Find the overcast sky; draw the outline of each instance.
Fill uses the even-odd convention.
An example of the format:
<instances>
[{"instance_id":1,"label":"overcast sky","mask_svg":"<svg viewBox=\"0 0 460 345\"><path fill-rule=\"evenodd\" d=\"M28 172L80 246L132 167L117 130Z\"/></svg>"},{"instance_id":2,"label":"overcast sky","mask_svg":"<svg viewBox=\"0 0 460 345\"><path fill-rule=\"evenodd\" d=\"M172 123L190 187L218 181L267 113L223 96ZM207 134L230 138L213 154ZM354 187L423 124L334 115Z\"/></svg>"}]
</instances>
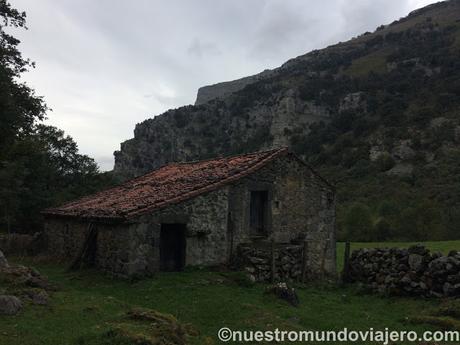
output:
<instances>
[{"instance_id":1,"label":"overcast sky","mask_svg":"<svg viewBox=\"0 0 460 345\"><path fill-rule=\"evenodd\" d=\"M287 60L315 49L346 40L406 15L412 10L434 2L428 0L157 0L10 0L14 7L26 11L29 30L15 35L22 40L20 48L24 55L36 62L37 67L23 77L46 101L53 111L49 113L47 122L64 130L76 140L81 152L95 158L103 171L113 169L113 151L119 149L119 143L132 137L135 124L171 108L194 103L197 89L202 86L255 74L265 69L277 67Z\"/></svg>"}]
</instances>

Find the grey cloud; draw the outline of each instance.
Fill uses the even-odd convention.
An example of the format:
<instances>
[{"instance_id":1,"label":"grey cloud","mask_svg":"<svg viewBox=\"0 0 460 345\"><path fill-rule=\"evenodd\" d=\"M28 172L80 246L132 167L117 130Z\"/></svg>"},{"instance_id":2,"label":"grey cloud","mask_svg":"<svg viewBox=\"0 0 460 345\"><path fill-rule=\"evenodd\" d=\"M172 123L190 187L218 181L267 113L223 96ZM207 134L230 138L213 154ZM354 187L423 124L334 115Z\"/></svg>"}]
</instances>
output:
<instances>
[{"instance_id":1,"label":"grey cloud","mask_svg":"<svg viewBox=\"0 0 460 345\"><path fill-rule=\"evenodd\" d=\"M345 40L405 15L411 10L435 1L431 0L253 0L249 1L225 0L138 0L134 2L119 0L40 0L12 0L14 6L27 12L29 31L18 33L24 55L37 62L37 68L26 75L25 79L47 102L54 111L50 113L48 122L61 128L76 139L82 152L95 157L103 169L111 169L113 165L111 155L123 140L130 138L135 124L154 114L159 114L170 108L192 103L200 86L241 77L279 66L287 60L312 50Z\"/></svg>"},{"instance_id":2,"label":"grey cloud","mask_svg":"<svg viewBox=\"0 0 460 345\"><path fill-rule=\"evenodd\" d=\"M187 50L187 51L190 55L195 56L199 58L201 58L207 55L220 55L221 53L220 49L218 48L217 44L213 43L209 43L203 42L198 38L195 38L189 46Z\"/></svg>"}]
</instances>

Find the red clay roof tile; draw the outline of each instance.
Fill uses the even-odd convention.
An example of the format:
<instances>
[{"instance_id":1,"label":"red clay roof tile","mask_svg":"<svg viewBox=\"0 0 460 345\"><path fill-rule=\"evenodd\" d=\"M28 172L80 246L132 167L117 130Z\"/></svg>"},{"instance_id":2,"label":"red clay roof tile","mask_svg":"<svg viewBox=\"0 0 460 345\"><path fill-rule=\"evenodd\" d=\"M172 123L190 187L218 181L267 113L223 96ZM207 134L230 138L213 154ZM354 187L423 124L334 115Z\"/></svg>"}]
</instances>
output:
<instances>
[{"instance_id":1,"label":"red clay roof tile","mask_svg":"<svg viewBox=\"0 0 460 345\"><path fill-rule=\"evenodd\" d=\"M42 213L46 215L80 217L78 218L125 220L145 214L174 203L177 203L216 189L226 184L237 180L259 169L280 155L287 153L287 148L273 150L195 162L181 163L172 163L149 173L126 182L116 187L79 199L56 208L47 209Z\"/></svg>"}]
</instances>

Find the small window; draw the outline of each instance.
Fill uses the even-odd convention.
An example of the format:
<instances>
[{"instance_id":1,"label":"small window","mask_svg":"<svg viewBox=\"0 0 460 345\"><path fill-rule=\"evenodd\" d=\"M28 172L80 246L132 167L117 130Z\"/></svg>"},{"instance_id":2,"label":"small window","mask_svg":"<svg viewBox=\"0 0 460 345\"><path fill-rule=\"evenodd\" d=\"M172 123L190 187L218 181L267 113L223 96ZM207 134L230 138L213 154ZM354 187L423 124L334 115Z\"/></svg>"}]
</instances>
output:
<instances>
[{"instance_id":1,"label":"small window","mask_svg":"<svg viewBox=\"0 0 460 345\"><path fill-rule=\"evenodd\" d=\"M250 208L250 226L251 232L255 235L262 235L266 234L266 219L267 213L268 195L268 191L251 191Z\"/></svg>"}]
</instances>

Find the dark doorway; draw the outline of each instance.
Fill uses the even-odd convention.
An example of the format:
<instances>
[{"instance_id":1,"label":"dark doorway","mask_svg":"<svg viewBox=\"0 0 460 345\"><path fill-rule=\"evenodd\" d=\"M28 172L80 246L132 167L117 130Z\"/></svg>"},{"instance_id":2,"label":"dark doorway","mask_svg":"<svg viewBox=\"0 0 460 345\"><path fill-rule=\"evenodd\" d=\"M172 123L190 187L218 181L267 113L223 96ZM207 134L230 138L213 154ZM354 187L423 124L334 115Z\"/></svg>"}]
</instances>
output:
<instances>
[{"instance_id":1,"label":"dark doorway","mask_svg":"<svg viewBox=\"0 0 460 345\"><path fill-rule=\"evenodd\" d=\"M267 204L268 204L268 191L251 191L250 208L250 224L251 232L255 235L265 235L266 233Z\"/></svg>"},{"instance_id":2,"label":"dark doorway","mask_svg":"<svg viewBox=\"0 0 460 345\"><path fill-rule=\"evenodd\" d=\"M160 243L160 271L182 271L185 265L185 257L186 241L185 237L186 231L186 224L161 224Z\"/></svg>"}]
</instances>

